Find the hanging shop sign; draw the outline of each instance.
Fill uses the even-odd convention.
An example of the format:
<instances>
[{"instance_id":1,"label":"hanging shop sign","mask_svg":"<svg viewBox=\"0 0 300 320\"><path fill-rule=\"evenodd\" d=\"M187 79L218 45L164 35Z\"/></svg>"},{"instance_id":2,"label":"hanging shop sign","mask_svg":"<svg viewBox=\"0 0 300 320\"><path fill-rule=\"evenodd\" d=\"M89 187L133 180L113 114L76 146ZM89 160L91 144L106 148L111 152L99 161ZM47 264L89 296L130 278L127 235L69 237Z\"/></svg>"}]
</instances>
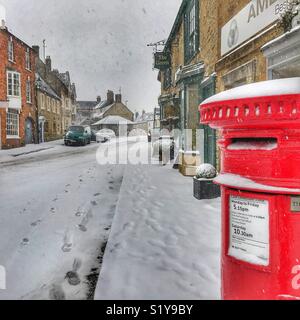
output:
<instances>
[{"instance_id":1,"label":"hanging shop sign","mask_svg":"<svg viewBox=\"0 0 300 320\"><path fill-rule=\"evenodd\" d=\"M245 7L222 28L221 45L221 54L224 55L255 35L277 20L277 19L289 9L292 8L292 0L253 0Z\"/></svg>"},{"instance_id":2,"label":"hanging shop sign","mask_svg":"<svg viewBox=\"0 0 300 320\"><path fill-rule=\"evenodd\" d=\"M170 55L169 53L161 52L157 52L155 53L154 54L154 68L157 69L161 70L166 69L171 67L171 62Z\"/></svg>"}]
</instances>

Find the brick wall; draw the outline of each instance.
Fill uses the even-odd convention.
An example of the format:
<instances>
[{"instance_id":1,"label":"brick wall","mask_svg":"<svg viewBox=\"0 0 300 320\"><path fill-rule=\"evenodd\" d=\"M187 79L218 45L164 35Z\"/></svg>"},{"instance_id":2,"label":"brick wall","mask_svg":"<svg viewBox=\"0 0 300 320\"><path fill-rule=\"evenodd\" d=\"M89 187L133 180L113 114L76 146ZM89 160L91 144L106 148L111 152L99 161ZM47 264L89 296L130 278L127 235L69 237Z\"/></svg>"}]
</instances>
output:
<instances>
[{"instance_id":1,"label":"brick wall","mask_svg":"<svg viewBox=\"0 0 300 320\"><path fill-rule=\"evenodd\" d=\"M3 149L12 148L22 146L25 144L25 122L27 118L31 118L33 125L33 130L34 140L37 141L36 132L36 114L35 91L35 54L33 50L23 42L11 34L6 30L0 30L0 100L4 101L7 100L7 76L6 74L7 70L15 71L21 74L21 102L22 106L19 119L19 133L20 139L7 139L6 134L6 109L0 109L1 123L1 140ZM14 44L14 62L8 62L8 42L11 36ZM26 102L26 82L29 76L31 83L31 91L32 103L30 104ZM31 64L31 72L25 68L25 55L27 47L29 48Z\"/></svg>"}]
</instances>

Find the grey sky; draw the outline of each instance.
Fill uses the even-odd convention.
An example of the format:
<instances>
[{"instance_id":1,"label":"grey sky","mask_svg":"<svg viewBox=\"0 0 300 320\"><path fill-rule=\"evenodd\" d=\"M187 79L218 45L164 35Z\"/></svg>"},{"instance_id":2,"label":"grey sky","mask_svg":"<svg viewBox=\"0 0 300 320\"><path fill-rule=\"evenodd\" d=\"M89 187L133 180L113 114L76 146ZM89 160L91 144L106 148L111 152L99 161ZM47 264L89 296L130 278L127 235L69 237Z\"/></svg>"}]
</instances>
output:
<instances>
[{"instance_id":1,"label":"grey sky","mask_svg":"<svg viewBox=\"0 0 300 320\"><path fill-rule=\"evenodd\" d=\"M77 84L78 100L94 100L98 94L105 98L107 89L118 91L121 85L124 101L128 100L129 107L134 111L143 109L150 110L157 105L157 99L160 87L157 78L157 72L152 72L152 49L146 46L149 42L158 41L167 38L182 0L59 0L0 0L6 8L7 25L10 30L30 45L38 44L42 47L42 41L45 37L47 44L47 55L51 55L53 67L62 71L69 70L73 81Z\"/></svg>"}]
</instances>

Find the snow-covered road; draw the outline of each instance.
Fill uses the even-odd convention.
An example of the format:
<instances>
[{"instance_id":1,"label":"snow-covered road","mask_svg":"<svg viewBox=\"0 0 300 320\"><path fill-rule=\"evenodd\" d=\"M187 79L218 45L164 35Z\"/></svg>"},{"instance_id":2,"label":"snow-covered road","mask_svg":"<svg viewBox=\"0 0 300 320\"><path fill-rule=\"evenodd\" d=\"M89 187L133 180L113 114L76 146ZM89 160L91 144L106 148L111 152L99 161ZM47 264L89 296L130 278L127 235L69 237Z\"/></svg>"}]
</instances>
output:
<instances>
[{"instance_id":1,"label":"snow-covered road","mask_svg":"<svg viewBox=\"0 0 300 320\"><path fill-rule=\"evenodd\" d=\"M54 143L54 147L28 155L13 157L7 152L3 152L0 168L0 264L6 268L7 276L7 290L0 290L0 299L85 299L89 297L91 282L95 280L93 275L101 259L104 245L105 246L114 214L124 170L124 166L98 165L96 161L96 151L99 146L95 144L82 148L67 148L58 143ZM81 283L75 286L69 283L78 284L78 276Z\"/></svg>"}]
</instances>

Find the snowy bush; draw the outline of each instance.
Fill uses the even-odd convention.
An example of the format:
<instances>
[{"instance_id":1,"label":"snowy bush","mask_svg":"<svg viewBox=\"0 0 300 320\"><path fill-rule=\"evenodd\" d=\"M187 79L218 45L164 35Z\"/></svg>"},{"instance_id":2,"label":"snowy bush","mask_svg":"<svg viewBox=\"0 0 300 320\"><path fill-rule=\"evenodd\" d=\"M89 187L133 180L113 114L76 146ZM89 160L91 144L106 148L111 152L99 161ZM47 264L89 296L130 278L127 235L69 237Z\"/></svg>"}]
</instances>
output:
<instances>
[{"instance_id":1,"label":"snowy bush","mask_svg":"<svg viewBox=\"0 0 300 320\"><path fill-rule=\"evenodd\" d=\"M217 176L217 172L215 168L215 167L210 164L201 164L197 169L196 174L196 178L199 179L212 179L216 177Z\"/></svg>"},{"instance_id":2,"label":"snowy bush","mask_svg":"<svg viewBox=\"0 0 300 320\"><path fill-rule=\"evenodd\" d=\"M285 32L289 32L293 27L293 21L295 17L299 15L300 11L300 0L294 0L289 2L288 8L284 13L280 15L279 24L281 26L282 26Z\"/></svg>"}]
</instances>

